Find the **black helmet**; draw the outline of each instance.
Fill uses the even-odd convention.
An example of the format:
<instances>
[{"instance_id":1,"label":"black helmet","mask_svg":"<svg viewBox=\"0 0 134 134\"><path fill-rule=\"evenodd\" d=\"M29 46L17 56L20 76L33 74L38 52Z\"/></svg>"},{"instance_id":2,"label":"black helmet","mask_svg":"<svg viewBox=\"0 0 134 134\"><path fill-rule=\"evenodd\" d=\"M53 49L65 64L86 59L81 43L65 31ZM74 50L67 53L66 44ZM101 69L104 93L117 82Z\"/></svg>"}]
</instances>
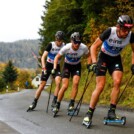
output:
<instances>
[{"instance_id":1,"label":"black helmet","mask_svg":"<svg viewBox=\"0 0 134 134\"><path fill-rule=\"evenodd\" d=\"M55 35L56 39L61 40L65 39L64 38L64 32L62 31L57 31Z\"/></svg>"},{"instance_id":2,"label":"black helmet","mask_svg":"<svg viewBox=\"0 0 134 134\"><path fill-rule=\"evenodd\" d=\"M75 32L71 34L71 39L74 41L81 41L81 37L79 33L80 32Z\"/></svg>"},{"instance_id":3,"label":"black helmet","mask_svg":"<svg viewBox=\"0 0 134 134\"><path fill-rule=\"evenodd\" d=\"M118 18L117 22L120 26L130 28L134 27L133 26L133 19L127 15L122 15Z\"/></svg>"}]
</instances>

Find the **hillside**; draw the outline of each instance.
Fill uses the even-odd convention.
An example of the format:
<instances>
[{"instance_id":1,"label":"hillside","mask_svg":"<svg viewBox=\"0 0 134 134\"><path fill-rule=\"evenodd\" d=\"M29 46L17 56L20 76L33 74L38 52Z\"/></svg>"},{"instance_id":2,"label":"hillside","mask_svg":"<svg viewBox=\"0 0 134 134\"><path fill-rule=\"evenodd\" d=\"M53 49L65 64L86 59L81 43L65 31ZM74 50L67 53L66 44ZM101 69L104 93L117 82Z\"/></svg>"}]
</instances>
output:
<instances>
[{"instance_id":1,"label":"hillside","mask_svg":"<svg viewBox=\"0 0 134 134\"><path fill-rule=\"evenodd\" d=\"M12 60L12 61L16 67L23 68L37 68L37 63L36 59L33 58L35 57L33 57L31 49L36 53L34 54L38 54L39 45L39 41L37 40L21 40L19 41L18 41L10 43L0 42L0 62L2 62L6 63L10 60Z\"/></svg>"}]
</instances>

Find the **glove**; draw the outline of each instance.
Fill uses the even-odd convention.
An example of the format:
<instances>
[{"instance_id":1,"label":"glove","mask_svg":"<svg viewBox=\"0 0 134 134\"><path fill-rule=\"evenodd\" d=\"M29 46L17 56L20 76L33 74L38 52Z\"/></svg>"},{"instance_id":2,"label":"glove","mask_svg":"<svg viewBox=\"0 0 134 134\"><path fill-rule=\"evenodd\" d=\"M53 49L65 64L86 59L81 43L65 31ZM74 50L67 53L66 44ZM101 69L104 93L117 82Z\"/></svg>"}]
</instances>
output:
<instances>
[{"instance_id":1,"label":"glove","mask_svg":"<svg viewBox=\"0 0 134 134\"><path fill-rule=\"evenodd\" d=\"M43 68L42 69L42 73L43 71L45 76L47 73L47 71L45 67Z\"/></svg>"},{"instance_id":2,"label":"glove","mask_svg":"<svg viewBox=\"0 0 134 134\"><path fill-rule=\"evenodd\" d=\"M90 69L91 64L87 64L88 73L89 72L93 71Z\"/></svg>"},{"instance_id":3,"label":"glove","mask_svg":"<svg viewBox=\"0 0 134 134\"><path fill-rule=\"evenodd\" d=\"M56 73L56 69L52 69L51 72L51 73L54 77Z\"/></svg>"},{"instance_id":4,"label":"glove","mask_svg":"<svg viewBox=\"0 0 134 134\"><path fill-rule=\"evenodd\" d=\"M97 67L97 63L93 63L92 65L91 63L90 70L93 71L95 73L96 73Z\"/></svg>"},{"instance_id":5,"label":"glove","mask_svg":"<svg viewBox=\"0 0 134 134\"><path fill-rule=\"evenodd\" d=\"M132 64L131 67L132 74L134 75L134 64Z\"/></svg>"}]
</instances>

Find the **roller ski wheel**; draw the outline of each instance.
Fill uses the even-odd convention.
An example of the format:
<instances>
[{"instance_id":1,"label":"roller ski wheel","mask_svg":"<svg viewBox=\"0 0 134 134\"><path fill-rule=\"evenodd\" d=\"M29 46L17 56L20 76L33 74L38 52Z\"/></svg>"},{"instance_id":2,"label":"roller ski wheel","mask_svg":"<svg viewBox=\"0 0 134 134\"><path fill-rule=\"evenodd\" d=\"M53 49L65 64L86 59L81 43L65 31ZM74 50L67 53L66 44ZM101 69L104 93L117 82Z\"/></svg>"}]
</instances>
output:
<instances>
[{"instance_id":1,"label":"roller ski wheel","mask_svg":"<svg viewBox=\"0 0 134 134\"><path fill-rule=\"evenodd\" d=\"M55 118L59 110L57 110L59 109L55 107L52 109L53 115L54 119Z\"/></svg>"},{"instance_id":2,"label":"roller ski wheel","mask_svg":"<svg viewBox=\"0 0 134 134\"><path fill-rule=\"evenodd\" d=\"M54 107L51 106L51 111L53 112Z\"/></svg>"},{"instance_id":3,"label":"roller ski wheel","mask_svg":"<svg viewBox=\"0 0 134 134\"><path fill-rule=\"evenodd\" d=\"M53 109L56 107L56 103L55 105L51 105L51 110L53 113Z\"/></svg>"},{"instance_id":4,"label":"roller ski wheel","mask_svg":"<svg viewBox=\"0 0 134 134\"><path fill-rule=\"evenodd\" d=\"M27 112L34 111L33 105L30 105L28 109L27 108Z\"/></svg>"},{"instance_id":5,"label":"roller ski wheel","mask_svg":"<svg viewBox=\"0 0 134 134\"><path fill-rule=\"evenodd\" d=\"M74 110L68 110L67 115L69 116L73 116L71 115L77 116L78 114L78 108L77 110L73 109ZM75 113L74 114L74 112L75 112Z\"/></svg>"},{"instance_id":6,"label":"roller ski wheel","mask_svg":"<svg viewBox=\"0 0 134 134\"><path fill-rule=\"evenodd\" d=\"M32 111L34 111L35 107L36 107L37 103L35 100L29 107L27 110L27 112Z\"/></svg>"},{"instance_id":7,"label":"roller ski wheel","mask_svg":"<svg viewBox=\"0 0 134 134\"><path fill-rule=\"evenodd\" d=\"M126 123L126 117L124 116L120 118L111 119L107 117L104 117L103 123L104 125L113 124L118 124L125 125Z\"/></svg>"},{"instance_id":8,"label":"roller ski wheel","mask_svg":"<svg viewBox=\"0 0 134 134\"><path fill-rule=\"evenodd\" d=\"M88 129L91 127L92 121L90 121L88 122L83 120L82 125L86 126L87 130Z\"/></svg>"}]
</instances>

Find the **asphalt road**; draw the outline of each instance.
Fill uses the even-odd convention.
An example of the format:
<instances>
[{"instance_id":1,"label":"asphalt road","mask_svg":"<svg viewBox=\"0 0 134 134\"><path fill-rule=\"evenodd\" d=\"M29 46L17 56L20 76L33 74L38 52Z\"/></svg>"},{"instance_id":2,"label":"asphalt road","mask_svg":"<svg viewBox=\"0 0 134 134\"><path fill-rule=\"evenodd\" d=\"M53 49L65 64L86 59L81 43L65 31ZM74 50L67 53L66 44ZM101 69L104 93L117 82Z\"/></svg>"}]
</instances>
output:
<instances>
[{"instance_id":1,"label":"asphalt road","mask_svg":"<svg viewBox=\"0 0 134 134\"><path fill-rule=\"evenodd\" d=\"M81 110L78 116L73 117L71 122L69 121L70 117L67 114L67 109L68 103L66 102L62 102L61 106L61 110L56 118L53 118L52 113L49 106L49 110L46 114L46 109L48 97L47 93L43 91L40 98L37 106L35 111L31 112L26 112L27 109L33 100L33 95L34 97L35 90L27 90L27 89L20 92L10 94L0 95L0 134L114 134L127 134L125 133L133 134L134 132L134 114L133 112L123 111L117 110L117 114L121 116L126 116L127 118L127 122L125 126L120 124L106 125L103 124L103 119L106 114L107 116L107 112L108 108L103 108L97 107L94 116L93 120L92 127L89 129L82 125L82 121L85 114L88 108L88 106L86 105L82 105Z\"/></svg>"}]
</instances>

